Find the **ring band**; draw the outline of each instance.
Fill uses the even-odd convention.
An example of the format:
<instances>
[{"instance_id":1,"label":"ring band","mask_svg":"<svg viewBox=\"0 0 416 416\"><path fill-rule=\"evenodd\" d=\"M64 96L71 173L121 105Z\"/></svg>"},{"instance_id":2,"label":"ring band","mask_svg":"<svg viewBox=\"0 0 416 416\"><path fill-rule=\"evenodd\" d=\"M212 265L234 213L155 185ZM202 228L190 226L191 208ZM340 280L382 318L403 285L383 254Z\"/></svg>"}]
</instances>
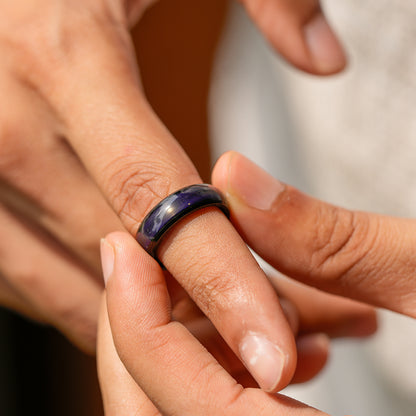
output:
<instances>
[{"instance_id":1,"label":"ring band","mask_svg":"<svg viewBox=\"0 0 416 416\"><path fill-rule=\"evenodd\" d=\"M229 210L225 200L219 190L212 186L207 184L198 184L189 186L181 189L170 195L157 204L147 215L142 222L137 233L136 238L137 242L153 257L157 260L156 252L157 248L167 231L186 216L195 211L206 207L215 206L221 209L228 218L229 216Z\"/></svg>"}]
</instances>

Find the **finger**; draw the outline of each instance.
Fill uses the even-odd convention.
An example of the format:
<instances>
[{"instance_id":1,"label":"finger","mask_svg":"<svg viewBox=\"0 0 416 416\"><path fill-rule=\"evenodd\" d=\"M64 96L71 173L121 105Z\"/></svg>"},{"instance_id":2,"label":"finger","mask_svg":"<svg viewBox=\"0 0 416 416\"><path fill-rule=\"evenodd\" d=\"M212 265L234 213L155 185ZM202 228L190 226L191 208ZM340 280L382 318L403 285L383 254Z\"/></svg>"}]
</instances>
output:
<instances>
[{"instance_id":1,"label":"finger","mask_svg":"<svg viewBox=\"0 0 416 416\"><path fill-rule=\"evenodd\" d=\"M0 88L8 98L8 104L0 114L0 200L12 210L29 219L36 224L47 230L98 275L100 275L99 248L98 240L111 231L122 228L120 222L103 197L95 184L89 176L74 152L62 137L50 107L43 98L34 93L32 88L17 81L7 74L0 72ZM21 114L25 114L25 124L21 120Z\"/></svg>"},{"instance_id":2,"label":"finger","mask_svg":"<svg viewBox=\"0 0 416 416\"><path fill-rule=\"evenodd\" d=\"M195 319L190 322L186 322L185 326L214 357L218 362L237 382L245 387L255 387L256 383L244 367L239 359L231 350L221 337L208 319L204 318ZM298 337L296 342L298 357L296 371L290 383L301 383L309 380L316 376L324 367L328 358L329 346L329 339L327 335L323 333L307 333ZM281 305L295 335L297 335L299 324L299 320L298 313L295 306L291 302L286 299L280 299Z\"/></svg>"},{"instance_id":3,"label":"finger","mask_svg":"<svg viewBox=\"0 0 416 416\"><path fill-rule=\"evenodd\" d=\"M302 410L304 415L321 415L317 411L278 395L270 395L258 389L244 389L233 380L229 375L180 323L171 321L169 297L163 274L157 263L143 252L131 237L123 233L114 233L105 239L113 253L114 263L102 262L107 280L107 305L112 333L117 351L128 371L163 415L242 415L258 415L293 414Z\"/></svg>"},{"instance_id":4,"label":"finger","mask_svg":"<svg viewBox=\"0 0 416 416\"><path fill-rule=\"evenodd\" d=\"M64 157L57 157L55 150L54 155L45 152L38 157L34 151L30 157L26 152L22 155L29 163L21 163L17 169L8 169L8 176L13 186L0 181L0 201L13 211L48 232L73 255L98 277L100 273L99 258L99 241L101 237L114 230L122 228L121 223L84 171L77 167L70 169L65 169ZM42 164L41 168L35 169L31 166L33 162ZM45 187L49 190L46 192L40 189Z\"/></svg>"},{"instance_id":5,"label":"finger","mask_svg":"<svg viewBox=\"0 0 416 416\"><path fill-rule=\"evenodd\" d=\"M0 244L0 263L2 272L8 283L18 295L49 323L57 327L72 341L81 348L90 353L95 351L96 329L101 288L91 275L67 253L49 236L25 222L6 210L0 204L0 227L2 235L8 236Z\"/></svg>"},{"instance_id":6,"label":"finger","mask_svg":"<svg viewBox=\"0 0 416 416\"><path fill-rule=\"evenodd\" d=\"M325 75L332 74L340 71L346 66L346 59L342 48L336 36L325 18L318 0L240 0L243 4L254 21L271 43L286 59L297 67L305 71L316 74Z\"/></svg>"},{"instance_id":7,"label":"finger","mask_svg":"<svg viewBox=\"0 0 416 416\"><path fill-rule=\"evenodd\" d=\"M121 361L114 346L110 325L108 319L106 300L104 296L101 307L97 339L97 367L105 414L107 416L128 416L132 415L149 416L160 416L159 411L147 397L130 375Z\"/></svg>"},{"instance_id":8,"label":"finger","mask_svg":"<svg viewBox=\"0 0 416 416\"><path fill-rule=\"evenodd\" d=\"M297 368L292 380L292 384L303 383L310 380L322 371L328 359L330 342L326 334L316 334L303 335L297 339L298 357Z\"/></svg>"},{"instance_id":9,"label":"finger","mask_svg":"<svg viewBox=\"0 0 416 416\"><path fill-rule=\"evenodd\" d=\"M375 308L340 296L332 295L293 280L286 277L276 271L267 271L270 280L277 291L281 300L289 300L292 307L296 311L298 322L298 329L300 333L311 333L322 332L332 338L339 337L365 337L373 334L377 329L377 318Z\"/></svg>"},{"instance_id":10,"label":"finger","mask_svg":"<svg viewBox=\"0 0 416 416\"><path fill-rule=\"evenodd\" d=\"M9 284L4 276L0 272L0 304L1 306L12 310L39 322L43 322L46 320L38 311Z\"/></svg>"},{"instance_id":11,"label":"finger","mask_svg":"<svg viewBox=\"0 0 416 416\"><path fill-rule=\"evenodd\" d=\"M245 387L257 387L257 384L238 357L234 353L222 338L216 329L208 319L206 317L183 323L187 329L207 350L224 369L240 384Z\"/></svg>"},{"instance_id":12,"label":"finger","mask_svg":"<svg viewBox=\"0 0 416 416\"><path fill-rule=\"evenodd\" d=\"M99 257L99 239L111 230L122 229L120 222L114 214L87 173L74 152L65 140L63 132L54 110L45 96L39 93L37 86L28 81L29 74L36 74L38 70L26 71L19 76L20 65L9 68L15 57L13 51L11 58L0 72L0 88L4 97L8 96L8 105L3 108L0 115L0 195L2 201L18 212L51 232L65 246L98 275L100 270ZM51 26L49 19L57 17L50 8L51 13L32 13L33 7L19 9L17 16L12 9L13 24L25 15L31 16L30 20L39 20L34 26L46 28ZM59 10L68 12L62 22L69 26L78 19L71 13L77 9L66 5ZM22 44L12 49L26 56L22 60L31 60L33 47ZM35 40L43 48L34 48L41 51L44 57L55 49L45 41ZM37 36L28 30L21 39L23 43L32 41ZM49 61L47 71L56 66ZM43 29L35 32L42 37ZM26 63L25 67L31 67L31 63ZM23 113L25 122L21 123ZM35 63L32 68L38 67Z\"/></svg>"},{"instance_id":13,"label":"finger","mask_svg":"<svg viewBox=\"0 0 416 416\"><path fill-rule=\"evenodd\" d=\"M186 327L198 340L214 357L218 362L237 382L245 387L255 387L256 383L244 367L238 358L230 349L207 318L202 318L186 323ZM297 367L291 383L303 383L315 377L324 367L328 358L330 341L327 334L323 333L308 333L297 337ZM292 303L285 299L280 299L284 312L290 323L295 335L297 334L297 328L299 324L299 318L295 307Z\"/></svg>"},{"instance_id":14,"label":"finger","mask_svg":"<svg viewBox=\"0 0 416 416\"><path fill-rule=\"evenodd\" d=\"M53 100L65 124L67 138L130 233L135 233L146 213L164 197L182 187L200 182L200 178L184 152L155 115L140 91L128 47L121 42L119 32L109 33L112 27L106 26L104 32L90 33L95 42L86 60L83 55L73 59L74 64L70 72L63 70ZM180 222L162 242L158 254L162 262L214 324L235 353L250 366L253 361L248 355L252 354L258 342L270 352L261 357L270 364L250 369L261 386L268 391L280 389L289 382L295 369L296 357L294 339L272 287L236 231L220 211L214 208L199 211ZM76 88L68 88L74 78L78 80Z\"/></svg>"},{"instance_id":15,"label":"finger","mask_svg":"<svg viewBox=\"0 0 416 416\"><path fill-rule=\"evenodd\" d=\"M416 233L415 221L345 210L311 198L288 186L283 185L238 153L229 153L222 157L217 165L213 176L215 184L227 193L234 223L249 244L268 262L285 274L330 292L388 308L416 317L416 305L414 272L416 259L414 252Z\"/></svg>"}]
</instances>

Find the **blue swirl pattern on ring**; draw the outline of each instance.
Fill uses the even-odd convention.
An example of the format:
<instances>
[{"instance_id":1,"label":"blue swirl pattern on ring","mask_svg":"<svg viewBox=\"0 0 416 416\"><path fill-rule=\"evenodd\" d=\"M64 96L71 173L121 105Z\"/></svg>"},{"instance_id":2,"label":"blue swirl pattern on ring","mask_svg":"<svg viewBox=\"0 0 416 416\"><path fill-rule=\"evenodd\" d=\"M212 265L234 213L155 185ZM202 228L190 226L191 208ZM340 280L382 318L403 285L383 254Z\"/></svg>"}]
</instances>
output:
<instances>
[{"instance_id":1,"label":"blue swirl pattern on ring","mask_svg":"<svg viewBox=\"0 0 416 416\"><path fill-rule=\"evenodd\" d=\"M228 218L229 216L229 210L225 200L220 191L211 185L207 184L198 184L189 186L181 189L170 195L157 204L147 215L142 222L137 233L136 238L137 242L153 257L157 259L156 251L163 237L171 227L192 212L210 206L215 206L221 209Z\"/></svg>"}]
</instances>

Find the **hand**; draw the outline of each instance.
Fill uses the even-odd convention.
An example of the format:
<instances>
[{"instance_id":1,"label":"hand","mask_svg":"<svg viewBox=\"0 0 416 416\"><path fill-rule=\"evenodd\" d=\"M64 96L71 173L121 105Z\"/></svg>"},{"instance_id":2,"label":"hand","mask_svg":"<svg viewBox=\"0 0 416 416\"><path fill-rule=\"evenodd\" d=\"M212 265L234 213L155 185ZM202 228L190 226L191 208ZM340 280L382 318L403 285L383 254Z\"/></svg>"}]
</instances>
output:
<instances>
[{"instance_id":1,"label":"hand","mask_svg":"<svg viewBox=\"0 0 416 416\"><path fill-rule=\"evenodd\" d=\"M55 325L82 348L92 352L95 344L96 319L101 288L98 278L97 238L123 226L135 233L138 224L151 206L177 188L200 181L199 176L182 150L154 114L142 93L128 29L151 2L111 0L103 1L1 1L0 50L3 57L0 78L4 103L0 123L1 133L0 173L1 193L0 218L1 230L9 237L0 243L1 262L0 299L2 303L34 318ZM258 375L260 383L267 389L279 389L290 380L295 367L294 342L269 283L223 216L211 209L204 214L192 217L182 223L161 248L160 258L213 321L237 354L244 334L250 331L263 334L282 350L282 376L269 386ZM308 15L320 16L316 3L298 4L295 9L286 2L271 2L267 13L248 0L245 5L273 43L292 61L306 70L317 71L304 45L300 27ZM278 33L266 21L267 16L278 19L284 15L299 47L287 48ZM239 304L240 295L254 292L258 293L258 299ZM223 238L214 245L208 244L209 236L217 231ZM249 317L261 312L265 318L253 323ZM220 262L218 252L231 254ZM334 46L333 38L326 32L325 38ZM244 325L240 316L246 316Z\"/></svg>"},{"instance_id":2,"label":"hand","mask_svg":"<svg viewBox=\"0 0 416 416\"><path fill-rule=\"evenodd\" d=\"M350 211L310 198L292 187L282 184L241 155L232 152L221 156L213 172L213 183L225 192L231 208L233 222L249 245L262 257L277 269L291 277L329 292L355 299L411 316L416 318L416 282L414 278L415 265L416 221L412 219L395 218L369 213Z\"/></svg>"},{"instance_id":3,"label":"hand","mask_svg":"<svg viewBox=\"0 0 416 416\"><path fill-rule=\"evenodd\" d=\"M162 198L182 186L200 182L200 178L184 152L155 115L143 95L127 26L144 10L145 2L100 1L9 1L1 0L3 18L0 23L0 51L4 58L0 73L3 100L9 100L2 111L0 169L2 187L0 213L1 230L9 238L1 240L2 302L32 317L55 325L82 348L94 351L96 323L101 287L98 278L97 238L123 226L134 233L146 212ZM255 374L266 390L279 389L291 380L296 364L295 343L274 291L232 226L221 213L211 208L188 218L175 229L160 248L159 257L214 323L238 356L243 338L252 333L266 338L275 348L276 371L272 374ZM211 243L213 234L221 237ZM257 293L255 300L249 293Z\"/></svg>"},{"instance_id":4,"label":"hand","mask_svg":"<svg viewBox=\"0 0 416 416\"><path fill-rule=\"evenodd\" d=\"M241 362L225 343L212 325L197 308L183 302L186 294L167 273L163 274L157 263L144 252L127 233L111 233L103 243L104 260L109 258L105 251L109 249L113 256L113 263L103 263L107 283L106 296L102 305L98 342L98 368L106 416L138 414L147 416L179 414L184 415L248 415L303 414L308 415L321 413L281 396L273 396L253 388L256 384ZM279 279L278 291L286 293L290 300L297 299L305 308L298 313L287 297L284 301L286 314L294 334L299 334L297 344L299 361L293 382L300 382L308 380L318 373L326 361L328 350L328 335L349 336L370 334L375 328L374 312L371 308L340 298L324 294L312 289ZM252 359L258 358L254 348Z\"/></svg>"}]
</instances>

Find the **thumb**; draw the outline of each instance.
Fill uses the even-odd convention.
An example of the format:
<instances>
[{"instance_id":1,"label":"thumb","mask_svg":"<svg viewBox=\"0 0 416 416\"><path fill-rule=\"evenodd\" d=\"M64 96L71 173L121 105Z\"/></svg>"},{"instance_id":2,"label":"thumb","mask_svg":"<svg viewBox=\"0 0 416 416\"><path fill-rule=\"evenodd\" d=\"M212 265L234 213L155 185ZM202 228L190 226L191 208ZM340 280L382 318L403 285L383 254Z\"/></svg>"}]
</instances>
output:
<instances>
[{"instance_id":1,"label":"thumb","mask_svg":"<svg viewBox=\"0 0 416 416\"><path fill-rule=\"evenodd\" d=\"M416 317L416 282L414 276L416 265L416 222L410 219L402 219L343 209L312 198L291 187L281 183L238 153L226 153L218 162L213 173L213 183L227 195L234 223L247 243L267 261L283 273L324 290L391 309L401 313Z\"/></svg>"},{"instance_id":2,"label":"thumb","mask_svg":"<svg viewBox=\"0 0 416 416\"><path fill-rule=\"evenodd\" d=\"M346 66L346 59L342 48L336 36L326 21L318 0L240 0L256 24L270 42L288 61L300 69L314 74L327 75L339 72Z\"/></svg>"}]
</instances>

